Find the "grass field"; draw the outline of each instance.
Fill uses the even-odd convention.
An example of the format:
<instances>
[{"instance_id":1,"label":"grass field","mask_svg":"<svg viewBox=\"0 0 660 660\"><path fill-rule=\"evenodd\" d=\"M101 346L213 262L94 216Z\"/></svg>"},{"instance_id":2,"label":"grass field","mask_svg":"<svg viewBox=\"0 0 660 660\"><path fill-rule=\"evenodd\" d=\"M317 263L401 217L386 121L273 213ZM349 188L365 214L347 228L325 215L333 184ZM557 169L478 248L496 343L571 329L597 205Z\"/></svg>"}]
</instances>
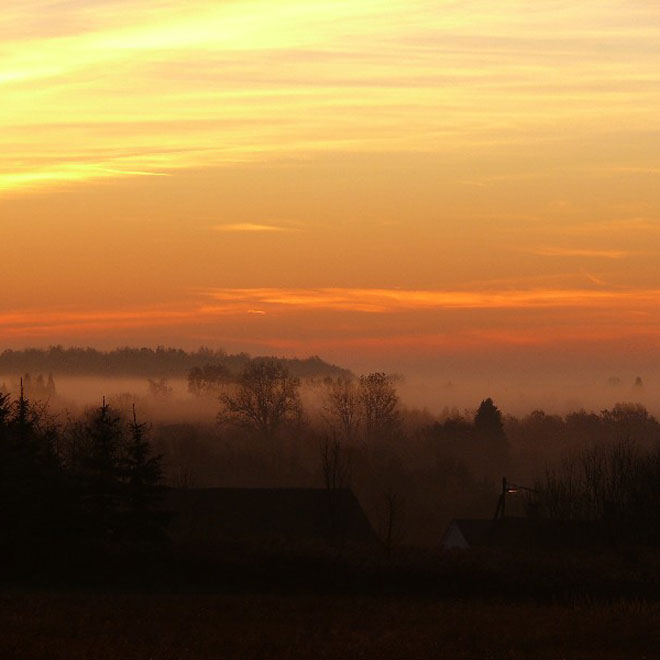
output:
<instances>
[{"instance_id":1,"label":"grass field","mask_svg":"<svg viewBox=\"0 0 660 660\"><path fill-rule=\"evenodd\" d=\"M597 658L602 660L660 658L660 604L637 601L600 602L586 601L560 605L456 600L429 601L399 598L281 595L249 595L34 593L15 593L0 595L0 657L4 660L134 660L308 659L360 658L377 660L422 658L546 660Z\"/></svg>"}]
</instances>

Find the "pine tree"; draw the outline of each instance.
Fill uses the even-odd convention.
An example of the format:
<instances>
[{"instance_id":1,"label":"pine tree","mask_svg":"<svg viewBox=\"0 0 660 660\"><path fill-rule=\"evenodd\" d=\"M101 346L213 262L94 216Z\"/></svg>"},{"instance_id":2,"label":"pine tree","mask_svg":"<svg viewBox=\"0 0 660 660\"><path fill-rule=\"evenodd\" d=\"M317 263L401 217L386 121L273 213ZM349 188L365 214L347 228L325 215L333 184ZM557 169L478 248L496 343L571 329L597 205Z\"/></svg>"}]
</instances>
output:
<instances>
[{"instance_id":1,"label":"pine tree","mask_svg":"<svg viewBox=\"0 0 660 660\"><path fill-rule=\"evenodd\" d=\"M87 454L82 461L85 471L83 475L83 486L89 506L89 512L92 516L91 526L100 526L105 533L111 535L117 531L117 514L121 485L121 467L120 463L123 437L121 419L107 403L104 396L101 407L94 412L84 430L87 442Z\"/></svg>"},{"instance_id":2,"label":"pine tree","mask_svg":"<svg viewBox=\"0 0 660 660\"><path fill-rule=\"evenodd\" d=\"M137 512L144 512L154 501L156 488L162 477L161 456L152 456L151 447L148 437L148 425L137 421L135 406L133 404L133 420L129 426L129 438L125 450L123 475L128 491L128 505L130 510Z\"/></svg>"},{"instance_id":3,"label":"pine tree","mask_svg":"<svg viewBox=\"0 0 660 660\"><path fill-rule=\"evenodd\" d=\"M479 433L492 439L500 440L504 440L505 436L502 419L502 414L490 397L481 402L474 419L475 428Z\"/></svg>"},{"instance_id":4,"label":"pine tree","mask_svg":"<svg viewBox=\"0 0 660 660\"><path fill-rule=\"evenodd\" d=\"M0 391L0 443L5 443L8 436L9 423L11 416L11 399L10 394Z\"/></svg>"},{"instance_id":5,"label":"pine tree","mask_svg":"<svg viewBox=\"0 0 660 660\"><path fill-rule=\"evenodd\" d=\"M55 450L59 429L47 416L44 408L35 406L28 400L22 382L19 399L11 402L8 395L0 394L0 501L0 527L3 531L0 545L24 561L50 548L55 540L63 534L63 522L67 517L66 486Z\"/></svg>"},{"instance_id":6,"label":"pine tree","mask_svg":"<svg viewBox=\"0 0 660 660\"><path fill-rule=\"evenodd\" d=\"M479 452L482 458L488 466L489 473L493 476L498 472L502 472L507 469L509 461L509 449L507 436L505 431L501 412L490 397L481 402L474 419L474 424L477 440L481 445Z\"/></svg>"},{"instance_id":7,"label":"pine tree","mask_svg":"<svg viewBox=\"0 0 660 660\"><path fill-rule=\"evenodd\" d=\"M14 404L14 413L10 421L9 425L14 442L25 449L32 438L35 428L35 420L30 400L26 397L23 379L20 380L20 393L19 397Z\"/></svg>"},{"instance_id":8,"label":"pine tree","mask_svg":"<svg viewBox=\"0 0 660 660\"><path fill-rule=\"evenodd\" d=\"M135 407L133 404L133 418L129 426L129 434L122 463L123 467L122 472L124 482L125 510L125 533L130 541L152 541L161 539L166 517L154 508L158 498L158 486L162 476L161 455L153 455L148 437L148 425L137 421Z\"/></svg>"}]
</instances>

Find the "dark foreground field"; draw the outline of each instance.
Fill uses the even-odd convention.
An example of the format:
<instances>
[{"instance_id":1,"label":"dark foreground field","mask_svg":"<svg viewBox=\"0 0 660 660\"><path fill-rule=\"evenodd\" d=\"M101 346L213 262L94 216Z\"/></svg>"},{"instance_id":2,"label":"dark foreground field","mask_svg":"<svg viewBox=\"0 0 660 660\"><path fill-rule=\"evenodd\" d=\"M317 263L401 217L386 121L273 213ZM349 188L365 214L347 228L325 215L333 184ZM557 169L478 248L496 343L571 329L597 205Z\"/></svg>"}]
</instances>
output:
<instances>
[{"instance_id":1,"label":"dark foreground field","mask_svg":"<svg viewBox=\"0 0 660 660\"><path fill-rule=\"evenodd\" d=\"M660 658L660 604L635 601L599 602L585 601L562 605L450 600L436 601L380 597L273 595L258 596L58 593L11 593L0 596L0 658L7 660L129 660L134 659L173 660L351 658L409 660L413 658L527 659L623 659Z\"/></svg>"}]
</instances>

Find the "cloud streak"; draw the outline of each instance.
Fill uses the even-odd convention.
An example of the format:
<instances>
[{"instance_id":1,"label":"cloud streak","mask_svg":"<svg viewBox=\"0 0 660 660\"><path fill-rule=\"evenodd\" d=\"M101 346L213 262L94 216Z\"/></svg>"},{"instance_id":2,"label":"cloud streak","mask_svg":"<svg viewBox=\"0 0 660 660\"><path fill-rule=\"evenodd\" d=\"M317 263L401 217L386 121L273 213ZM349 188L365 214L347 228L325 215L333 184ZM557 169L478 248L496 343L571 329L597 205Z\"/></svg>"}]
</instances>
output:
<instances>
[{"instance_id":1,"label":"cloud streak","mask_svg":"<svg viewBox=\"0 0 660 660\"><path fill-rule=\"evenodd\" d=\"M626 348L632 342L644 342L660 347L660 290L553 289L465 291L380 289L214 289L180 304L108 309L54 309L10 310L0 313L0 340L11 345L26 345L36 341L63 342L112 336L143 343L154 343L153 336L206 336L224 342L229 338L236 343L269 346L273 349L305 353L322 350L361 347L387 355L388 351L413 350L420 354L454 350L478 351L509 347L554 346L558 349L583 344L604 342Z\"/></svg>"},{"instance_id":2,"label":"cloud streak","mask_svg":"<svg viewBox=\"0 0 660 660\"><path fill-rule=\"evenodd\" d=\"M537 248L530 250L530 253L541 256L560 257L592 258L599 259L612 259L616 260L628 258L634 253L625 250L609 249L594 249L572 248L549 247Z\"/></svg>"},{"instance_id":3,"label":"cloud streak","mask_svg":"<svg viewBox=\"0 0 660 660\"><path fill-rule=\"evenodd\" d=\"M273 233L290 231L290 229L286 227L268 224L250 223L237 223L233 224L222 224L213 226L213 230L218 232L237 233Z\"/></svg>"},{"instance_id":4,"label":"cloud streak","mask_svg":"<svg viewBox=\"0 0 660 660\"><path fill-rule=\"evenodd\" d=\"M245 305L257 305L269 307L275 310L297 309L304 310L328 310L386 314L411 311L470 309L481 310L576 308L606 308L614 306L647 308L655 305L660 298L660 290L554 289L459 291L425 290L324 288L320 289L265 289L216 289L208 292L209 296L219 302L220 306L204 306L203 310L211 312L233 306L238 309Z\"/></svg>"}]
</instances>

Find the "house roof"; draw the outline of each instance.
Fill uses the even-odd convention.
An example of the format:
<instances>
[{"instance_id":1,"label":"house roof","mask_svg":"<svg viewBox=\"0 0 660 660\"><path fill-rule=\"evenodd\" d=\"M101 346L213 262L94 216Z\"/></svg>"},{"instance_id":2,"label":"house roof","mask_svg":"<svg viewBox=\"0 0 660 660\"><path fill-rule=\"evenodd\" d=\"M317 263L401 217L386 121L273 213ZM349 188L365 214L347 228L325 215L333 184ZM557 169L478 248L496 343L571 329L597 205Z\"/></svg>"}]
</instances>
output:
<instances>
[{"instance_id":1,"label":"house roof","mask_svg":"<svg viewBox=\"0 0 660 660\"><path fill-rule=\"evenodd\" d=\"M202 489L168 489L163 495L161 507L173 515L169 528L170 537L176 542L210 547L219 545L266 546L293 548L311 544L341 544L370 545L379 542L356 497L350 489L254 488L206 488Z\"/></svg>"},{"instance_id":2,"label":"house roof","mask_svg":"<svg viewBox=\"0 0 660 660\"><path fill-rule=\"evenodd\" d=\"M495 522L491 519L456 519L456 523L466 540L471 546L483 544L492 534Z\"/></svg>"},{"instance_id":3,"label":"house roof","mask_svg":"<svg viewBox=\"0 0 660 660\"><path fill-rule=\"evenodd\" d=\"M582 544L598 541L599 535L594 525L586 522L511 517L500 519L456 519L451 521L443 538L443 547L461 547L455 544L455 533L457 529L466 541L467 547L473 548L485 546L494 547L543 547ZM450 537L452 530L454 534Z\"/></svg>"}]
</instances>

